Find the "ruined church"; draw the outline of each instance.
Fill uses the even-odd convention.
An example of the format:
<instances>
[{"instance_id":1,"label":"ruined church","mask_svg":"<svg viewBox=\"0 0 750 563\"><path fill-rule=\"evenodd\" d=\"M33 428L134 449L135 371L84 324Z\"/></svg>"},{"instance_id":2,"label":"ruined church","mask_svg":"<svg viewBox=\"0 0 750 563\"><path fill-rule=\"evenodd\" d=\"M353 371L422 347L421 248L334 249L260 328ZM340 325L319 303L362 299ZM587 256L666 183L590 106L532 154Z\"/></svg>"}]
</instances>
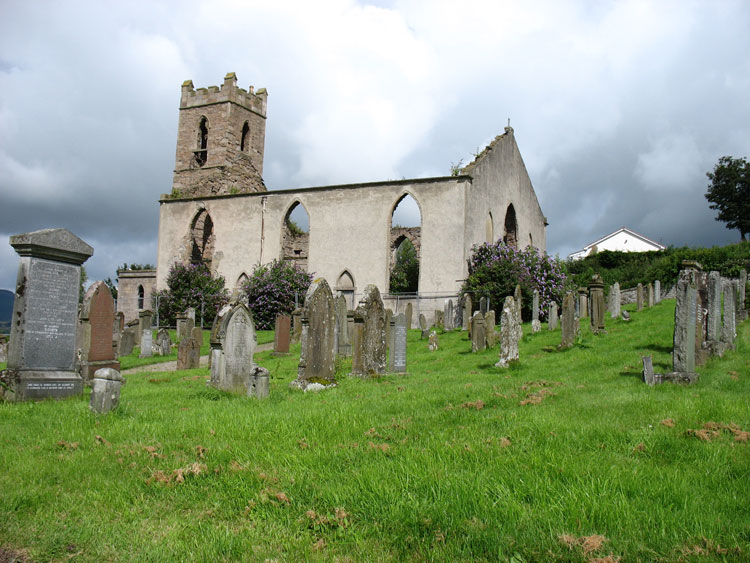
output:
<instances>
[{"instance_id":1,"label":"ruined church","mask_svg":"<svg viewBox=\"0 0 750 563\"><path fill-rule=\"evenodd\" d=\"M264 145L268 91L238 88L235 73L228 73L222 85L195 89L191 80L182 83L174 179L171 192L160 196L156 289L164 289L169 271L174 262L206 263L214 273L224 276L229 290L238 289L258 265L280 259L294 262L304 269L326 279L335 293L345 295L352 308L368 284L375 284L389 301L389 279L397 248L407 239L414 244L419 262L418 307L426 311L442 308L443 298L456 295L468 273L467 263L472 245L502 237L508 244L545 250L545 220L510 126L492 142L468 165L452 176L356 184L308 187L281 191L268 191L263 180ZM400 228L391 224L395 208L406 197L414 198L421 216L420 227ZM289 217L299 205L307 212L309 225L307 233L297 229Z\"/></svg>"}]
</instances>

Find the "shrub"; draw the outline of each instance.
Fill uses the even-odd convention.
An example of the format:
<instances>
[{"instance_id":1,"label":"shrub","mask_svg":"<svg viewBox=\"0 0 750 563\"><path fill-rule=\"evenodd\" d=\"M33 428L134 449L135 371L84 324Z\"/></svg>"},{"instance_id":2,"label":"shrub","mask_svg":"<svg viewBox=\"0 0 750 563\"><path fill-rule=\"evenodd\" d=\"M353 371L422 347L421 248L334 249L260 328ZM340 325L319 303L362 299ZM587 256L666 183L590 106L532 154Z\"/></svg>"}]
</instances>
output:
<instances>
[{"instance_id":1,"label":"shrub","mask_svg":"<svg viewBox=\"0 0 750 563\"><path fill-rule=\"evenodd\" d=\"M275 319L278 314L288 314L293 311L295 302L295 291L299 296L301 302L311 283L313 276L303 271L295 265L285 261L275 260L269 264L257 266L249 280L243 286L243 291L247 294L249 307L252 312L256 330L271 330L275 328Z\"/></svg>"},{"instance_id":2,"label":"shrub","mask_svg":"<svg viewBox=\"0 0 750 563\"><path fill-rule=\"evenodd\" d=\"M397 248L395 264L390 275L390 288L389 290L391 294L402 293L412 293L418 291L419 263L415 247L409 239L405 239Z\"/></svg>"},{"instance_id":3,"label":"shrub","mask_svg":"<svg viewBox=\"0 0 750 563\"><path fill-rule=\"evenodd\" d=\"M540 254L535 248L531 247L521 250L506 245L501 239L494 243L485 243L472 246L472 255L469 261L469 275L463 286L463 291L473 293L472 298L476 303L481 296L488 296L492 307L495 311L498 319L502 311L502 304L505 297L513 294L517 284L521 286L523 299L522 306L522 315L527 319L531 318L533 292L536 288L539 292L540 317L545 316L552 302L561 303L566 284L566 277L559 262L545 254Z\"/></svg>"},{"instance_id":4,"label":"shrub","mask_svg":"<svg viewBox=\"0 0 750 563\"><path fill-rule=\"evenodd\" d=\"M176 322L176 314L194 306L196 310L196 318L199 319L202 311L204 325L212 323L217 312L228 300L228 293L225 287L225 279L221 276L213 277L208 267L204 264L189 264L175 263L170 270L167 280L168 289L157 292L160 324L174 326Z\"/></svg>"}]
</instances>

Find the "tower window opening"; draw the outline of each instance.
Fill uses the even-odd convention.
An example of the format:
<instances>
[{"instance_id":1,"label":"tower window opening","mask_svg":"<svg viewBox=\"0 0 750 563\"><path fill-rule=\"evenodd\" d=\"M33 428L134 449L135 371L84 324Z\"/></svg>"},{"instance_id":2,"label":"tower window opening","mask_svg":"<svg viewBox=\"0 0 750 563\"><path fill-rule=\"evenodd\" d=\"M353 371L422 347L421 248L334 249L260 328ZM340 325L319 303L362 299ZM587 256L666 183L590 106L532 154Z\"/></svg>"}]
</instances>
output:
<instances>
[{"instance_id":1,"label":"tower window opening","mask_svg":"<svg viewBox=\"0 0 750 563\"><path fill-rule=\"evenodd\" d=\"M240 148L241 152L246 152L246 149L249 148L249 127L248 122L245 122L242 129L241 138Z\"/></svg>"},{"instance_id":2,"label":"tower window opening","mask_svg":"<svg viewBox=\"0 0 750 563\"><path fill-rule=\"evenodd\" d=\"M204 115L199 122L197 149L194 153L195 161L201 167L206 164L207 158L208 130L207 119Z\"/></svg>"}]
</instances>

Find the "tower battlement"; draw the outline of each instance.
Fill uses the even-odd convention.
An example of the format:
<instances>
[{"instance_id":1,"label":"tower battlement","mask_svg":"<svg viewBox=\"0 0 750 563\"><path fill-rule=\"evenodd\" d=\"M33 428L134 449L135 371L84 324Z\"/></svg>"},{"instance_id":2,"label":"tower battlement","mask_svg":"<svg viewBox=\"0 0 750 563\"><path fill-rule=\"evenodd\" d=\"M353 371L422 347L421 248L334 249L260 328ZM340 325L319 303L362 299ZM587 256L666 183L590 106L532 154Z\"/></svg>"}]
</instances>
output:
<instances>
[{"instance_id":1,"label":"tower battlement","mask_svg":"<svg viewBox=\"0 0 750 563\"><path fill-rule=\"evenodd\" d=\"M181 90L180 109L192 108L221 103L232 102L258 114L265 118L267 105L267 89L261 88L256 93L252 85L246 90L237 86L237 78L234 72L227 73L221 86L212 86L195 89L192 80L187 80L183 82Z\"/></svg>"}]
</instances>

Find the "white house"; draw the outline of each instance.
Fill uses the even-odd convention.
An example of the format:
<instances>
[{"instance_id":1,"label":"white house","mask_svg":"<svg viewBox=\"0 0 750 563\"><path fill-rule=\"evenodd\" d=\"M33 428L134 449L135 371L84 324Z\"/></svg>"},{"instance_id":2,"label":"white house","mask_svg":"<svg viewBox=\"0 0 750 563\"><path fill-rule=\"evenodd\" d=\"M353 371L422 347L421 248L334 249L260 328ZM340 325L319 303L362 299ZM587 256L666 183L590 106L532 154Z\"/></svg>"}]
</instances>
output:
<instances>
[{"instance_id":1,"label":"white house","mask_svg":"<svg viewBox=\"0 0 750 563\"><path fill-rule=\"evenodd\" d=\"M600 251L606 250L628 252L643 252L664 250L665 246L651 240L627 228L623 227L616 231L605 236L593 242L582 249L569 255L569 259L577 260Z\"/></svg>"}]
</instances>

